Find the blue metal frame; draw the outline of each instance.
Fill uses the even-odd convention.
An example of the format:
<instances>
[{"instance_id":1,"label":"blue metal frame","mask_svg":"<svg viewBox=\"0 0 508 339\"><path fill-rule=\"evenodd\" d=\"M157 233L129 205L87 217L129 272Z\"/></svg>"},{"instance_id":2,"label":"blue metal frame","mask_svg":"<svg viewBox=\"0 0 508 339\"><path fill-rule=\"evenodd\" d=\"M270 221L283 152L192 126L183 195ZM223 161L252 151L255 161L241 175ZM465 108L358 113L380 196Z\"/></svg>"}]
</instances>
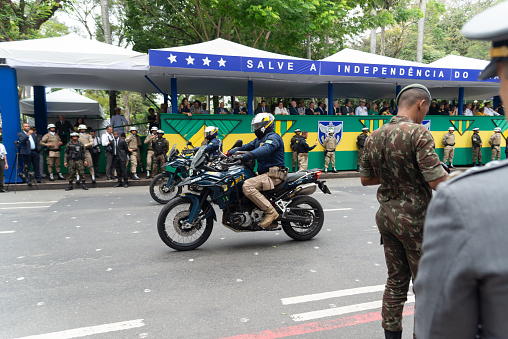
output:
<instances>
[{"instance_id":1,"label":"blue metal frame","mask_svg":"<svg viewBox=\"0 0 508 339\"><path fill-rule=\"evenodd\" d=\"M253 85L253 81L252 80L248 80L248 105L247 103L248 109L248 113L249 115L253 115L254 109L253 105L254 105Z\"/></svg>"},{"instance_id":2,"label":"blue metal frame","mask_svg":"<svg viewBox=\"0 0 508 339\"><path fill-rule=\"evenodd\" d=\"M464 89L463 87L459 87L459 91L458 106L458 115L463 115L463 111L464 95Z\"/></svg>"},{"instance_id":3,"label":"blue metal frame","mask_svg":"<svg viewBox=\"0 0 508 339\"><path fill-rule=\"evenodd\" d=\"M178 78L175 77L171 78L171 97L172 113L177 114L178 112L178 100L177 83L177 79Z\"/></svg>"},{"instance_id":4,"label":"blue metal frame","mask_svg":"<svg viewBox=\"0 0 508 339\"><path fill-rule=\"evenodd\" d=\"M328 108L327 106L328 111L328 115L333 115L333 84L334 83L330 82L328 84Z\"/></svg>"},{"instance_id":5,"label":"blue metal frame","mask_svg":"<svg viewBox=\"0 0 508 339\"><path fill-rule=\"evenodd\" d=\"M48 122L47 115L47 106L46 97L45 86L33 86L34 94L34 112L35 126L37 130L37 134L41 135L45 135L47 132L47 126Z\"/></svg>"}]
</instances>

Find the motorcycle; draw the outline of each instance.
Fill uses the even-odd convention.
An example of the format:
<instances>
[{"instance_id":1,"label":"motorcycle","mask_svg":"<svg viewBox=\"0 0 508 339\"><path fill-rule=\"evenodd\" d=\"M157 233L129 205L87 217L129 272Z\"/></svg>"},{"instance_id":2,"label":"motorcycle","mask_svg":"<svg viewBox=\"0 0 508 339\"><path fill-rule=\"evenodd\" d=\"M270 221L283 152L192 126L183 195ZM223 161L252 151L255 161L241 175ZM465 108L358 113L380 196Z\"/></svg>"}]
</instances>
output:
<instances>
[{"instance_id":1,"label":"motorcycle","mask_svg":"<svg viewBox=\"0 0 508 339\"><path fill-rule=\"evenodd\" d=\"M179 155L179 151L176 149L176 145L173 145L166 158L166 162L162 167L166 167L166 172L157 174L150 182L149 191L152 198L157 202L161 204L165 204L178 195L182 193L182 186L177 186L182 180L188 176L188 170L190 166L192 158L188 158L187 155L191 155L194 153L193 149L186 149L182 150L182 155ZM196 185L191 184L188 189L199 192L200 188ZM169 172L169 167L175 168L174 172ZM191 145L189 142L187 146Z\"/></svg>"},{"instance_id":2,"label":"motorcycle","mask_svg":"<svg viewBox=\"0 0 508 339\"><path fill-rule=\"evenodd\" d=\"M324 213L321 204L311 196L318 186L324 194L331 194L324 181L319 180L320 170L311 170L288 174L285 180L276 186L273 190L261 192L272 204L279 214L276 228L265 229L258 226L265 214L243 194L242 188L244 181L255 176L254 170L254 161L244 164L237 160L225 159L216 159L210 165L202 146L192 160L189 171L189 176L176 185L180 187L194 183L202 186L201 194L188 193L180 194L163 207L159 215L157 223L159 236L166 245L176 250L182 251L195 249L204 244L212 232L214 221L218 220L212 204L216 205L223 211L222 218L223 225L233 231L238 232L278 231L282 228L286 234L294 240L301 241L312 239L320 232L324 221Z\"/></svg>"}]
</instances>

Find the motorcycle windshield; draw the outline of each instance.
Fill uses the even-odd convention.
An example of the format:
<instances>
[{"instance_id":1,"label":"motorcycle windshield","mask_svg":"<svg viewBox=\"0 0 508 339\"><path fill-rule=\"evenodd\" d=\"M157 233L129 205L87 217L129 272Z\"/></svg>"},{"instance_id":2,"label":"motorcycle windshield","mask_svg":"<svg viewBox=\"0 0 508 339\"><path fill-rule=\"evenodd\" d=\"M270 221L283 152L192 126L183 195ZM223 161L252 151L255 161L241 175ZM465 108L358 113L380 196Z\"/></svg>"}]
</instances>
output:
<instances>
[{"instance_id":1,"label":"motorcycle windshield","mask_svg":"<svg viewBox=\"0 0 508 339\"><path fill-rule=\"evenodd\" d=\"M172 158L175 155L176 151L176 144L174 144L168 154L168 158Z\"/></svg>"},{"instance_id":2,"label":"motorcycle windshield","mask_svg":"<svg viewBox=\"0 0 508 339\"><path fill-rule=\"evenodd\" d=\"M196 169L203 165L205 161L205 155L206 144L205 146L201 146L200 148L192 160L190 168L192 169Z\"/></svg>"}]
</instances>

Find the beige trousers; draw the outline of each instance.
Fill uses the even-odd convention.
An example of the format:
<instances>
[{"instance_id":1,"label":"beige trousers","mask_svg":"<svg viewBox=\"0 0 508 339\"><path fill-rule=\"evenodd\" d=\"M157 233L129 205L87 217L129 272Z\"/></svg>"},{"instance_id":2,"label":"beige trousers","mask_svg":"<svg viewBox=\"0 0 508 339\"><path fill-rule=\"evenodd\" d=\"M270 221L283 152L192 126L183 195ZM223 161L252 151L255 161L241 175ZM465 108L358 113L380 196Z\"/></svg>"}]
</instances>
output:
<instances>
[{"instance_id":1,"label":"beige trousers","mask_svg":"<svg viewBox=\"0 0 508 339\"><path fill-rule=\"evenodd\" d=\"M260 175L246 180L243 185L243 192L248 199L249 199L257 206L263 211L270 209L271 205L267 198L262 195L259 191L265 191L273 189L277 185L282 181L279 179L273 179L269 177L267 173Z\"/></svg>"},{"instance_id":2,"label":"beige trousers","mask_svg":"<svg viewBox=\"0 0 508 339\"><path fill-rule=\"evenodd\" d=\"M329 164L331 161L332 168L335 169L335 151L331 152L326 152L325 155L325 169L328 169Z\"/></svg>"},{"instance_id":3,"label":"beige trousers","mask_svg":"<svg viewBox=\"0 0 508 339\"><path fill-rule=\"evenodd\" d=\"M133 174L137 173L136 172L138 161L138 156L139 152L137 151L133 151L129 157L131 166L130 168L130 172Z\"/></svg>"},{"instance_id":4,"label":"beige trousers","mask_svg":"<svg viewBox=\"0 0 508 339\"><path fill-rule=\"evenodd\" d=\"M446 164L449 158L449 163L451 164L453 163L454 153L454 146L445 146L444 149L444 155L443 162Z\"/></svg>"},{"instance_id":5,"label":"beige trousers","mask_svg":"<svg viewBox=\"0 0 508 339\"><path fill-rule=\"evenodd\" d=\"M56 169L57 173L60 173L60 154L58 151L58 157L47 157L48 174L49 173L53 173L53 169Z\"/></svg>"},{"instance_id":6,"label":"beige trousers","mask_svg":"<svg viewBox=\"0 0 508 339\"><path fill-rule=\"evenodd\" d=\"M299 153L298 156L298 166L299 170L307 170L308 162L308 153Z\"/></svg>"},{"instance_id":7,"label":"beige trousers","mask_svg":"<svg viewBox=\"0 0 508 339\"><path fill-rule=\"evenodd\" d=\"M87 161L87 167L91 175L95 175L92 158L91 155L90 151L86 150L85 153L85 161Z\"/></svg>"},{"instance_id":8,"label":"beige trousers","mask_svg":"<svg viewBox=\"0 0 508 339\"><path fill-rule=\"evenodd\" d=\"M497 158L497 160L501 160L501 150L500 146L493 146L492 149L491 161L496 160L496 156Z\"/></svg>"}]
</instances>

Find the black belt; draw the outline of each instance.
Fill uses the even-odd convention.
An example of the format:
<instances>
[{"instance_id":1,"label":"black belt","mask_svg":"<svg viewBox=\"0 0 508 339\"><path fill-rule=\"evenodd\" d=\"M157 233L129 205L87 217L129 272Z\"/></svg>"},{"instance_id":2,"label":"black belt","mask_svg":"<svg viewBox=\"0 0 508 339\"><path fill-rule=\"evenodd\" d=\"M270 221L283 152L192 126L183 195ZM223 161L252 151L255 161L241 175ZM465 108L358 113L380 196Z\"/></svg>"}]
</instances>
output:
<instances>
[{"instance_id":1,"label":"black belt","mask_svg":"<svg viewBox=\"0 0 508 339\"><path fill-rule=\"evenodd\" d=\"M448 144L445 146L454 146L455 144L456 143L452 144Z\"/></svg>"}]
</instances>

